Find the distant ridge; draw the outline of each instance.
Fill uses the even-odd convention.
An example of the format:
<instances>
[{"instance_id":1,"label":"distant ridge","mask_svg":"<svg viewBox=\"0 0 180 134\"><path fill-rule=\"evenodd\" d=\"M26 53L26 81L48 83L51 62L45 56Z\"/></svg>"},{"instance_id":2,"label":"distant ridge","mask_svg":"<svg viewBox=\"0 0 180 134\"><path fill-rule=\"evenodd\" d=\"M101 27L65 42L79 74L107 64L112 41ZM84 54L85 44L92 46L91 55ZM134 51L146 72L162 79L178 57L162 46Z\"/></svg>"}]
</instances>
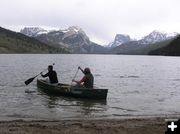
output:
<instances>
[{"instance_id":1,"label":"distant ridge","mask_svg":"<svg viewBox=\"0 0 180 134\"><path fill-rule=\"evenodd\" d=\"M30 37L34 37L41 34L45 34L49 32L48 31L42 28L38 27L25 27L25 28L20 30L20 33L22 33Z\"/></svg>"},{"instance_id":2,"label":"distant ridge","mask_svg":"<svg viewBox=\"0 0 180 134\"><path fill-rule=\"evenodd\" d=\"M0 53L65 53L69 52L65 50L60 47L57 47L49 45L45 43L43 43L35 39L24 35L20 33L14 32L1 27L0 28Z\"/></svg>"},{"instance_id":3,"label":"distant ridge","mask_svg":"<svg viewBox=\"0 0 180 134\"><path fill-rule=\"evenodd\" d=\"M123 43L117 46L118 47L113 47L110 51L110 53L117 54L127 54L132 55L130 54L137 55L148 55L149 52L158 48L164 47L165 46L179 34L177 33L163 33L156 30L155 30L149 34L148 35L143 37L142 39L138 40L131 40L128 42Z\"/></svg>"},{"instance_id":4,"label":"distant ridge","mask_svg":"<svg viewBox=\"0 0 180 134\"><path fill-rule=\"evenodd\" d=\"M111 43L110 46L106 47L97 44L91 41L84 31L80 28L76 26L73 26L66 29L60 30L49 31L38 27L26 27L20 31L23 33L14 32L1 27L0 28L0 53L67 53L90 54L118 54L141 55L146 55L150 54L157 55L179 55L178 51L179 47L175 45L169 46L177 37L178 33L163 33L155 30L148 35L139 40L131 39L129 35L119 34L116 35L114 42ZM168 47L172 52L167 49Z\"/></svg>"},{"instance_id":5,"label":"distant ridge","mask_svg":"<svg viewBox=\"0 0 180 134\"><path fill-rule=\"evenodd\" d=\"M45 43L54 45L55 46L59 46L70 51L72 53L85 53L98 54L107 53L107 49L106 48L91 41L90 40L89 38L83 30L77 26L72 26L66 29L55 30L47 32L47 31L41 28L31 27L25 27L25 28L21 30L21 33L35 38L40 41Z\"/></svg>"},{"instance_id":6,"label":"distant ridge","mask_svg":"<svg viewBox=\"0 0 180 134\"><path fill-rule=\"evenodd\" d=\"M157 55L172 56L180 56L180 35L178 36L173 40L166 46L163 47L149 52L149 55Z\"/></svg>"},{"instance_id":7,"label":"distant ridge","mask_svg":"<svg viewBox=\"0 0 180 134\"><path fill-rule=\"evenodd\" d=\"M112 48L116 47L124 43L126 43L132 41L132 40L129 35L121 34L116 34L114 41L108 44L106 47L111 48Z\"/></svg>"}]
</instances>

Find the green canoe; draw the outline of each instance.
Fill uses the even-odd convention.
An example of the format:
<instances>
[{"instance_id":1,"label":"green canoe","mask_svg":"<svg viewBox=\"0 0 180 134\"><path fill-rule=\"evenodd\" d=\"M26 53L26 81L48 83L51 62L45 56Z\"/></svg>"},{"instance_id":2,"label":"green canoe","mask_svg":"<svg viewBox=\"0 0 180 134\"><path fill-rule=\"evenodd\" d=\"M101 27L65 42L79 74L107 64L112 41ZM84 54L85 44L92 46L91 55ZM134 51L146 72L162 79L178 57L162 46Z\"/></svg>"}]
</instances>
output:
<instances>
[{"instance_id":1,"label":"green canoe","mask_svg":"<svg viewBox=\"0 0 180 134\"><path fill-rule=\"evenodd\" d=\"M55 95L66 96L80 98L97 99L106 99L107 97L108 89L100 89L82 88L74 87L67 84L59 84L61 83L55 84L51 84L48 82L44 80L37 79L37 87L44 92L48 94L53 94Z\"/></svg>"}]
</instances>

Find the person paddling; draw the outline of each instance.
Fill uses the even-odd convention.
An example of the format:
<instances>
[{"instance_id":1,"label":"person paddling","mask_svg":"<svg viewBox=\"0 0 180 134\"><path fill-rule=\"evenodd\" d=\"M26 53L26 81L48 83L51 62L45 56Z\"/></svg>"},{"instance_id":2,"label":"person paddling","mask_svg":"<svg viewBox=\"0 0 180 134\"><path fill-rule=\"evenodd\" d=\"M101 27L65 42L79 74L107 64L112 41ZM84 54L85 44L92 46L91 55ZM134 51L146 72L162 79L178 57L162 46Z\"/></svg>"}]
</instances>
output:
<instances>
[{"instance_id":1,"label":"person paddling","mask_svg":"<svg viewBox=\"0 0 180 134\"><path fill-rule=\"evenodd\" d=\"M72 81L78 83L76 84L81 85L85 87L86 88L93 88L94 82L94 78L89 68L85 68L84 70L80 67L77 68L79 69L83 72L81 73L85 73L84 74L83 78L79 81L77 81L73 79Z\"/></svg>"},{"instance_id":2,"label":"person paddling","mask_svg":"<svg viewBox=\"0 0 180 134\"><path fill-rule=\"evenodd\" d=\"M56 71L53 70L53 66L51 65L48 66L48 71L44 76L41 71L41 76L44 77L49 77L50 84L51 83L53 84L58 83L58 80Z\"/></svg>"}]
</instances>

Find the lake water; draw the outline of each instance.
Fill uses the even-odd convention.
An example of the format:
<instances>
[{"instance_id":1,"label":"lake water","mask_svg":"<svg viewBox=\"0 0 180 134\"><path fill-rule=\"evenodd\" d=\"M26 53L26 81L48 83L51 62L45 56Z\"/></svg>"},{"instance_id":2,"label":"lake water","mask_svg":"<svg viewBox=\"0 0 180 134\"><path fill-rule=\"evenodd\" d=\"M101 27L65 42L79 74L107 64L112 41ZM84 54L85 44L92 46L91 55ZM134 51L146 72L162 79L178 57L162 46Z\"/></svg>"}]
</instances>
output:
<instances>
[{"instance_id":1,"label":"lake water","mask_svg":"<svg viewBox=\"0 0 180 134\"><path fill-rule=\"evenodd\" d=\"M145 116L157 116L176 115L180 115L180 57L147 56L136 56L114 55L85 55L49 54L0 54L0 61L0 118L15 118L48 119L98 118L115 118ZM49 96L37 90L36 84L36 80L27 86L25 86L24 81L36 75L52 63L55 63L54 69L56 70L60 82L70 84L77 70L78 66L85 67L90 67L95 79L95 86L102 88L109 88L108 96L106 101L91 101L89 100ZM75 79L79 80L83 75L80 71Z\"/></svg>"}]
</instances>

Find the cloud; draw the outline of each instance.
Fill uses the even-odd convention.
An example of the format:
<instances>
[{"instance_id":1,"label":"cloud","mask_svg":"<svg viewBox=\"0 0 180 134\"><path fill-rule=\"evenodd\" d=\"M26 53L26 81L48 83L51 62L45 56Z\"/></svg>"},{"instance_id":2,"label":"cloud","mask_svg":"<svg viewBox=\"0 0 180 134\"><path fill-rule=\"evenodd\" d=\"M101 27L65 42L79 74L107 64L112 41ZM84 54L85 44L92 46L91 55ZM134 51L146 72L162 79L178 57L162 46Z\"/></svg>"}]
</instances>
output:
<instances>
[{"instance_id":1,"label":"cloud","mask_svg":"<svg viewBox=\"0 0 180 134\"><path fill-rule=\"evenodd\" d=\"M18 29L24 26L36 26L49 27L61 29L74 25L81 27L87 34L90 38L98 43L103 44L107 44L112 41L117 33L128 34L133 37L138 37L143 35L156 29L161 30L172 32L176 32L180 31L179 25L180 21L179 14L180 10L179 6L180 4L179 0L138 0L134 1L130 0L29 0L31 1L23 0L2 0L1 3L0 14L1 20L0 25L11 28Z\"/></svg>"}]
</instances>

